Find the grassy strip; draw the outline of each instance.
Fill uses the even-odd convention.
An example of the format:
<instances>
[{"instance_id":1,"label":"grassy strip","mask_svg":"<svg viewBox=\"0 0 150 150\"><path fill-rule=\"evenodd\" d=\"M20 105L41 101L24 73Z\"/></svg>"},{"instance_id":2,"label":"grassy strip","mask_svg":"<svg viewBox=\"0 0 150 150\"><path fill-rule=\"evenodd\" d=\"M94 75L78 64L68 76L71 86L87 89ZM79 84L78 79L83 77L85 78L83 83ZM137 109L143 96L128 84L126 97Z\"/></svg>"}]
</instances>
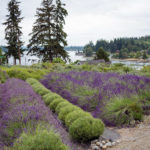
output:
<instances>
[{"instance_id":1,"label":"grassy strip","mask_svg":"<svg viewBox=\"0 0 150 150\"><path fill-rule=\"evenodd\" d=\"M43 97L43 99L48 107L58 114L58 118L64 123L69 130L69 134L71 135L73 139L84 142L87 141L97 138L102 134L104 130L104 126L103 122L99 119L97 119L93 118L90 114L84 111L80 108L72 104L55 93L52 93L51 91L44 93L46 94L40 94L47 90L40 82L34 79L30 78L26 80L33 88L37 93Z\"/></svg>"}]
</instances>

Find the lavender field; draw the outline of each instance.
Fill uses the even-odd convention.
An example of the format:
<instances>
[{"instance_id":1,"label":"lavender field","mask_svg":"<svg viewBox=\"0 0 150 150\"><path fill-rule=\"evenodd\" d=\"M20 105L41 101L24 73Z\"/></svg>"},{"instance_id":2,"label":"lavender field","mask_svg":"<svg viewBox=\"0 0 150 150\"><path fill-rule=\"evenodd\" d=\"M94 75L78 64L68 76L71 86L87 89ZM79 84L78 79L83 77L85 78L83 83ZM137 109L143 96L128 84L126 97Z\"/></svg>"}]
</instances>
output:
<instances>
[{"instance_id":1,"label":"lavender field","mask_svg":"<svg viewBox=\"0 0 150 150\"><path fill-rule=\"evenodd\" d=\"M33 134L36 129L40 125L44 127L44 133L46 128L51 129L53 133L48 134L48 135L52 134L53 141L48 143L52 144L51 145L55 142L55 146L57 146L58 147L53 149L60 149L59 144L61 147L60 137L62 140L62 142L72 149L74 149L72 150L78 149L78 145L74 143L71 140L68 133L62 124L52 112L44 103L40 96L35 93L30 85L23 81L19 79L7 79L9 80L5 83L0 85L0 148L1 150L6 149L9 147L11 148L14 144L16 140L17 139L21 136L23 132L27 134L27 133L31 133ZM60 138L58 138L56 134L56 141L54 140L55 138L55 133L59 134ZM42 142L44 146L44 144L43 140L39 137L42 146ZM65 150L69 149L64 147L60 150ZM25 147L22 149L30 149L30 147ZM27 143L25 143L25 146L27 146ZM32 140L32 145L34 144ZM47 142L46 140L45 138L45 142ZM17 148L12 149L13 150Z\"/></svg>"},{"instance_id":2,"label":"lavender field","mask_svg":"<svg viewBox=\"0 0 150 150\"><path fill-rule=\"evenodd\" d=\"M126 74L122 75L115 73L109 73L87 72L78 72L70 71L72 72L60 73L51 73L44 78L44 79L40 81L50 90L59 94L63 97L65 98L72 103L79 106L80 107L85 110L92 113L94 117L100 117L103 113L105 107L112 99L119 98L121 99L126 98L134 99L141 100L141 105L146 103L146 107L150 106L149 104L150 92L150 78L134 75ZM144 100L149 99L146 101Z\"/></svg>"}]
</instances>

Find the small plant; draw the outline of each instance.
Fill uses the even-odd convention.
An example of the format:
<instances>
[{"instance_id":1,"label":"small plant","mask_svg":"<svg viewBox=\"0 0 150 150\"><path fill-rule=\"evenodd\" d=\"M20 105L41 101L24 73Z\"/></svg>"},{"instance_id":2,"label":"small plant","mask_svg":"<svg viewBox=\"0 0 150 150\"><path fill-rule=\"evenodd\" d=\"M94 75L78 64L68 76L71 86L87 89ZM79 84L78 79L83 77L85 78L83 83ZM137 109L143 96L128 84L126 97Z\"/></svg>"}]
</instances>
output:
<instances>
[{"instance_id":1,"label":"small plant","mask_svg":"<svg viewBox=\"0 0 150 150\"><path fill-rule=\"evenodd\" d=\"M72 105L73 106L67 106L60 109L59 116L58 116L61 121L62 119L63 123L65 121L65 117L71 112L73 111L82 110L80 108Z\"/></svg>"},{"instance_id":2,"label":"small plant","mask_svg":"<svg viewBox=\"0 0 150 150\"><path fill-rule=\"evenodd\" d=\"M142 108L136 97L131 97L133 98L116 98L107 103L104 109L104 114L103 116L106 121L106 122L110 122L114 124L115 125L122 125L127 124L125 125L130 125L130 122L134 120L139 120L140 122L143 118L143 115Z\"/></svg>"},{"instance_id":3,"label":"small plant","mask_svg":"<svg viewBox=\"0 0 150 150\"><path fill-rule=\"evenodd\" d=\"M46 105L50 105L55 99L61 98L58 94L54 94L53 92L53 94L49 93L45 95L44 94L43 99Z\"/></svg>"},{"instance_id":4,"label":"small plant","mask_svg":"<svg viewBox=\"0 0 150 150\"><path fill-rule=\"evenodd\" d=\"M55 111L58 115L59 113L61 108L62 108L66 106L71 105L69 102L65 101L60 103L59 103L56 108Z\"/></svg>"},{"instance_id":5,"label":"small plant","mask_svg":"<svg viewBox=\"0 0 150 150\"><path fill-rule=\"evenodd\" d=\"M64 144L62 142L59 136L56 134L51 130L49 130L37 128L35 132L36 133L23 133L20 137L14 144L12 148L9 149L11 150L68 150L68 147Z\"/></svg>"},{"instance_id":6,"label":"small plant","mask_svg":"<svg viewBox=\"0 0 150 150\"><path fill-rule=\"evenodd\" d=\"M91 117L92 118L91 114L83 111L81 110L77 110L79 111L74 111L70 113L69 113L65 119L65 125L69 128L74 121L80 118L87 117Z\"/></svg>"},{"instance_id":7,"label":"small plant","mask_svg":"<svg viewBox=\"0 0 150 150\"><path fill-rule=\"evenodd\" d=\"M66 101L62 98L58 98L58 99L53 100L53 102L51 102L49 106L52 111L56 111L55 110L59 103Z\"/></svg>"},{"instance_id":8,"label":"small plant","mask_svg":"<svg viewBox=\"0 0 150 150\"><path fill-rule=\"evenodd\" d=\"M84 118L80 118L74 121L71 125L69 129L69 131L70 135L74 138L73 139L80 141L85 142L98 138L101 134L102 136L102 134L104 130L104 125L102 121L98 119L94 119L90 117L82 117Z\"/></svg>"}]
</instances>

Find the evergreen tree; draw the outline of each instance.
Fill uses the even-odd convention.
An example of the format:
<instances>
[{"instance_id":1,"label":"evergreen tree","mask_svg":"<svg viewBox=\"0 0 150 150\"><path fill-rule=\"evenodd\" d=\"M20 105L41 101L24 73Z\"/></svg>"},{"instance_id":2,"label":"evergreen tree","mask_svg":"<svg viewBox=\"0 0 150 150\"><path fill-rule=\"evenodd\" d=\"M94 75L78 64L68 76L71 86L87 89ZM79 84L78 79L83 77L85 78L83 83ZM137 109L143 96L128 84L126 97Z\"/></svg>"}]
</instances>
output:
<instances>
[{"instance_id":1,"label":"evergreen tree","mask_svg":"<svg viewBox=\"0 0 150 150\"><path fill-rule=\"evenodd\" d=\"M109 55L105 52L103 48L99 48L99 49L96 53L95 59L97 60L102 59L106 60L104 61L107 62L109 61Z\"/></svg>"},{"instance_id":2,"label":"evergreen tree","mask_svg":"<svg viewBox=\"0 0 150 150\"><path fill-rule=\"evenodd\" d=\"M144 59L148 59L148 57L146 51L144 51L142 58Z\"/></svg>"},{"instance_id":3,"label":"evergreen tree","mask_svg":"<svg viewBox=\"0 0 150 150\"><path fill-rule=\"evenodd\" d=\"M22 48L23 42L21 40L22 33L21 28L19 25L23 18L19 16L21 16L21 11L19 10L19 6L20 2L16 0L11 0L8 4L8 10L9 14L6 16L7 18L6 22L2 24L6 25L5 32L5 38L7 41L7 47L8 51L6 55L8 57L13 56L14 58L14 64L16 64L16 59L19 59L19 63L21 64L21 60Z\"/></svg>"},{"instance_id":4,"label":"evergreen tree","mask_svg":"<svg viewBox=\"0 0 150 150\"><path fill-rule=\"evenodd\" d=\"M66 39L67 35L64 31L63 29L65 22L65 18L68 14L67 10L63 7L66 5L62 3L61 0L56 0L56 6L54 10L54 14L55 30L54 35L55 33L55 45L54 50L55 48L56 57L62 56L64 59L69 57L68 56L68 55L66 51L64 49L66 45L67 47L67 43Z\"/></svg>"},{"instance_id":5,"label":"evergreen tree","mask_svg":"<svg viewBox=\"0 0 150 150\"><path fill-rule=\"evenodd\" d=\"M58 57L62 56L64 58L68 57L66 51L62 50L63 46L61 45L62 39L62 37L58 37L63 35L59 33L63 32L60 30L60 26L62 26L59 18L56 14L57 6L55 6L52 2L52 0L43 0L41 6L42 4L42 7L37 9L36 16L37 18L35 23L34 24L31 35L31 38L28 46L29 50L28 54L30 53L33 55L41 56L43 57L43 61L50 61L52 62L54 57ZM63 16L61 11L57 12L60 13L59 16ZM56 19L58 19L58 24L57 26ZM65 41L64 44L65 45L66 45ZM58 27L58 29L55 28Z\"/></svg>"}]
</instances>

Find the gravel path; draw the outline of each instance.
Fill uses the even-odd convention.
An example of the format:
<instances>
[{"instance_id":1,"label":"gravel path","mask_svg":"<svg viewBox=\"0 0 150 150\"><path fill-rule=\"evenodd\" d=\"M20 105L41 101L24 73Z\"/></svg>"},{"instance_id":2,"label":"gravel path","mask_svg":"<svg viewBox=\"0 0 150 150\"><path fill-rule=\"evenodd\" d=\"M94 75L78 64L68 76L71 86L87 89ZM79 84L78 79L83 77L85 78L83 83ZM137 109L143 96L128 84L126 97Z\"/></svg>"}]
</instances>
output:
<instances>
[{"instance_id":1,"label":"gravel path","mask_svg":"<svg viewBox=\"0 0 150 150\"><path fill-rule=\"evenodd\" d=\"M121 136L121 143L112 148L107 149L110 150L150 150L150 116L146 116L148 117L145 117L144 122L140 124L136 125L136 127L132 128L127 128L117 129L117 131Z\"/></svg>"}]
</instances>

